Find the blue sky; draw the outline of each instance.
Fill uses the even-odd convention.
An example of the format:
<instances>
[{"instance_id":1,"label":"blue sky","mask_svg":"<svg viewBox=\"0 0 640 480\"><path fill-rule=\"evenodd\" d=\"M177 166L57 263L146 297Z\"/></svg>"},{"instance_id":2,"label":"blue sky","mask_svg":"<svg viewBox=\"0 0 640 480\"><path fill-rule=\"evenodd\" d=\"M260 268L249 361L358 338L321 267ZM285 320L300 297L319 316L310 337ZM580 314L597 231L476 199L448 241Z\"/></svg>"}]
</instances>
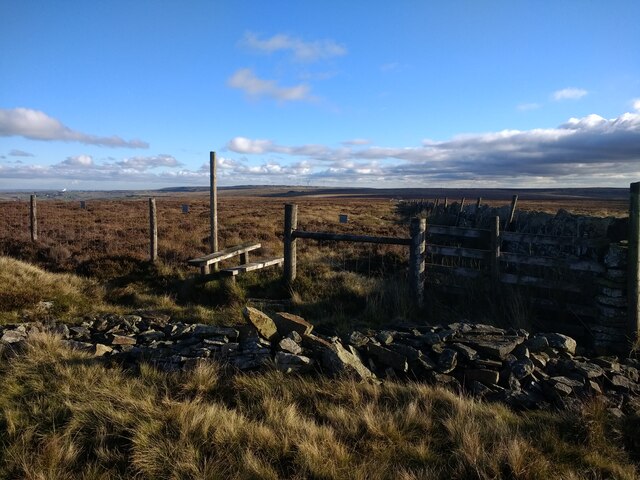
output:
<instances>
[{"instance_id":1,"label":"blue sky","mask_svg":"<svg viewBox=\"0 0 640 480\"><path fill-rule=\"evenodd\" d=\"M64 1L0 0L0 189L125 189L207 184L208 151L218 151L220 185L261 184L403 187L508 187L625 186L640 179L640 11L639 1L352 1Z\"/></svg>"}]
</instances>

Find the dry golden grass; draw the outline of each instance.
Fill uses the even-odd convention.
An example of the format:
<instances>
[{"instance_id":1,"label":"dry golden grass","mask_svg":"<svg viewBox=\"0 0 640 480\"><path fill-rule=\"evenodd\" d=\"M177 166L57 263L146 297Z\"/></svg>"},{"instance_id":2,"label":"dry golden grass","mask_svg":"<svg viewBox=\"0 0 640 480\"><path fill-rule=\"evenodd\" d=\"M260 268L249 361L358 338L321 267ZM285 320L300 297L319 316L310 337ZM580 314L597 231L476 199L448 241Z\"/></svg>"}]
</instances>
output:
<instances>
[{"instance_id":1,"label":"dry golden grass","mask_svg":"<svg viewBox=\"0 0 640 480\"><path fill-rule=\"evenodd\" d=\"M22 316L37 318L47 314L69 317L81 316L88 313L98 313L106 308L103 301L104 289L94 280L84 279L72 274L57 274L47 272L35 266L10 258L0 256L0 323L16 321ZM52 308L44 308L40 302L52 302Z\"/></svg>"},{"instance_id":2,"label":"dry golden grass","mask_svg":"<svg viewBox=\"0 0 640 480\"><path fill-rule=\"evenodd\" d=\"M109 368L89 355L64 349L57 338L43 334L32 339L25 354L0 367L0 477L28 479L113 478L238 478L415 479L424 478L537 479L560 478L589 479L609 478L636 479L638 451L630 447L638 437L597 403L585 405L583 411L515 413L499 405L483 404L444 390L418 384L365 384L348 380L287 376L279 372L228 375L216 365L203 365L191 372L166 374L144 365L136 376L117 367ZM626 422L638 422L638 412Z\"/></svg>"}]
</instances>

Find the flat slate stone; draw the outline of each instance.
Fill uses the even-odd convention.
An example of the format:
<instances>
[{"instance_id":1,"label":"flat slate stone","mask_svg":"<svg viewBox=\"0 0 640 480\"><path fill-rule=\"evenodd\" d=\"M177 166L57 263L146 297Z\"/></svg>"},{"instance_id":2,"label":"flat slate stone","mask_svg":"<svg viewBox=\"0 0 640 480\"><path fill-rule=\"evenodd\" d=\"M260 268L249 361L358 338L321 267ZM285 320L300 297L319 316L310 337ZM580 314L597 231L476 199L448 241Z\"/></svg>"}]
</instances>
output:
<instances>
[{"instance_id":1,"label":"flat slate stone","mask_svg":"<svg viewBox=\"0 0 640 480\"><path fill-rule=\"evenodd\" d=\"M280 349L291 354L296 355L300 354L302 351L300 345L290 338L286 337L281 340L278 345Z\"/></svg>"},{"instance_id":2,"label":"flat slate stone","mask_svg":"<svg viewBox=\"0 0 640 480\"><path fill-rule=\"evenodd\" d=\"M465 336L457 339L457 342L470 346L477 351L498 359L503 359L516 348L516 346L524 341L524 337L514 336L507 336L488 335L484 336Z\"/></svg>"},{"instance_id":3,"label":"flat slate stone","mask_svg":"<svg viewBox=\"0 0 640 480\"><path fill-rule=\"evenodd\" d=\"M381 346L379 346L371 343L367 345L367 350L369 354L381 363L394 369L401 372L408 372L408 365L406 356Z\"/></svg>"},{"instance_id":4,"label":"flat slate stone","mask_svg":"<svg viewBox=\"0 0 640 480\"><path fill-rule=\"evenodd\" d=\"M471 381L472 382L476 381L488 386L496 385L499 380L499 372L494 370L484 369L468 369L464 371L464 375L467 381Z\"/></svg>"},{"instance_id":5,"label":"flat slate stone","mask_svg":"<svg viewBox=\"0 0 640 480\"><path fill-rule=\"evenodd\" d=\"M132 336L127 336L114 334L110 334L108 337L110 341L111 345L135 345L137 342L136 338Z\"/></svg>"},{"instance_id":6,"label":"flat slate stone","mask_svg":"<svg viewBox=\"0 0 640 480\"><path fill-rule=\"evenodd\" d=\"M278 333L283 337L294 331L302 336L311 333L314 326L299 316L285 312L277 312L275 315L273 320L276 326Z\"/></svg>"},{"instance_id":7,"label":"flat slate stone","mask_svg":"<svg viewBox=\"0 0 640 480\"><path fill-rule=\"evenodd\" d=\"M201 338L217 336L222 337L227 337L235 339L239 337L239 331L233 328L210 325L200 324L196 324L194 328L192 333L196 336Z\"/></svg>"}]
</instances>

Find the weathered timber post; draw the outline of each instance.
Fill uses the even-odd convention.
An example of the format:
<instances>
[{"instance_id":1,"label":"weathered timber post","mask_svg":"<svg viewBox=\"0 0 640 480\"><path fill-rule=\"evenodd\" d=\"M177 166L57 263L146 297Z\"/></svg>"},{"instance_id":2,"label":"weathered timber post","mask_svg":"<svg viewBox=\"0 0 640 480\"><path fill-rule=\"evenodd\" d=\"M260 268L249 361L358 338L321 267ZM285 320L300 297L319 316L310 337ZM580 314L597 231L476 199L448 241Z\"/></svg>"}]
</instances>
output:
<instances>
[{"instance_id":1,"label":"weathered timber post","mask_svg":"<svg viewBox=\"0 0 640 480\"><path fill-rule=\"evenodd\" d=\"M464 207L465 201L465 197L462 197L460 204L460 205L456 219L455 226L458 226L461 215Z\"/></svg>"},{"instance_id":2,"label":"weathered timber post","mask_svg":"<svg viewBox=\"0 0 640 480\"><path fill-rule=\"evenodd\" d=\"M150 261L154 263L157 259L157 224L156 205L155 198L149 198L149 211L150 233L149 231L150 239Z\"/></svg>"},{"instance_id":3,"label":"weathered timber post","mask_svg":"<svg viewBox=\"0 0 640 480\"><path fill-rule=\"evenodd\" d=\"M409 274L410 292L419 308L423 305L424 297L424 280L425 260L424 255L426 248L425 244L426 230L426 219L422 218L412 218L410 225L410 237L411 239L409 261Z\"/></svg>"},{"instance_id":4,"label":"weathered timber post","mask_svg":"<svg viewBox=\"0 0 640 480\"><path fill-rule=\"evenodd\" d=\"M249 252L245 252L240 254L240 264L243 265L249 263ZM235 278L234 276L233 278Z\"/></svg>"},{"instance_id":5,"label":"weathered timber post","mask_svg":"<svg viewBox=\"0 0 640 480\"><path fill-rule=\"evenodd\" d=\"M491 227L490 234L490 248L491 252L490 257L490 265L492 286L495 294L497 293L500 279L500 270L499 266L500 256L500 220L499 216L496 216Z\"/></svg>"},{"instance_id":6,"label":"weathered timber post","mask_svg":"<svg viewBox=\"0 0 640 480\"><path fill-rule=\"evenodd\" d=\"M30 222L31 240L35 242L38 238L37 219L37 206L36 195L34 194L30 196Z\"/></svg>"},{"instance_id":7,"label":"weathered timber post","mask_svg":"<svg viewBox=\"0 0 640 480\"><path fill-rule=\"evenodd\" d=\"M296 265L297 259L296 244L296 240L293 236L293 232L297 229L297 204L285 204L284 232L284 279L286 283L291 284L296 277Z\"/></svg>"},{"instance_id":8,"label":"weathered timber post","mask_svg":"<svg viewBox=\"0 0 640 480\"><path fill-rule=\"evenodd\" d=\"M448 203L448 198L445 196L443 200L443 214L445 214L447 213Z\"/></svg>"},{"instance_id":9,"label":"weathered timber post","mask_svg":"<svg viewBox=\"0 0 640 480\"><path fill-rule=\"evenodd\" d=\"M80 208L84 210L85 208L86 210L86 202L84 201L80 201Z\"/></svg>"},{"instance_id":10,"label":"weathered timber post","mask_svg":"<svg viewBox=\"0 0 640 480\"><path fill-rule=\"evenodd\" d=\"M217 204L217 191L216 152L210 152L210 251L213 253L218 251L218 239L217 235L218 231ZM214 271L218 271L218 265L217 263L212 266Z\"/></svg>"},{"instance_id":11,"label":"weathered timber post","mask_svg":"<svg viewBox=\"0 0 640 480\"><path fill-rule=\"evenodd\" d=\"M636 341L640 332L640 224L640 182L630 183L629 233L628 254L628 316L628 334L632 342Z\"/></svg>"},{"instance_id":12,"label":"weathered timber post","mask_svg":"<svg viewBox=\"0 0 640 480\"><path fill-rule=\"evenodd\" d=\"M518 199L518 195L513 195L511 205L509 216L509 217L506 223L506 226L505 230L511 230Z\"/></svg>"},{"instance_id":13,"label":"weathered timber post","mask_svg":"<svg viewBox=\"0 0 640 480\"><path fill-rule=\"evenodd\" d=\"M479 214L479 210L481 205L482 198L480 197L477 198L475 213L474 218L474 227L478 228L480 218Z\"/></svg>"}]
</instances>

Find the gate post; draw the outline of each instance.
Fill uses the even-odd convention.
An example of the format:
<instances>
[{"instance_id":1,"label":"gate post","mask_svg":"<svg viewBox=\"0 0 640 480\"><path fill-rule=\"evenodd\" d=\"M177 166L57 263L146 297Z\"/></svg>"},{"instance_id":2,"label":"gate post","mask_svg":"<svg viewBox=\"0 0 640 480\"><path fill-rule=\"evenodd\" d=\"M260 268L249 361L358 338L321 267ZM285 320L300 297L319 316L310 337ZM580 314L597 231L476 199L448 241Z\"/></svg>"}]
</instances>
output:
<instances>
[{"instance_id":1,"label":"gate post","mask_svg":"<svg viewBox=\"0 0 640 480\"><path fill-rule=\"evenodd\" d=\"M426 219L422 218L412 218L410 225L410 234L411 240L409 262L409 274L410 292L418 306L422 307L424 299L424 285L425 255Z\"/></svg>"},{"instance_id":2,"label":"gate post","mask_svg":"<svg viewBox=\"0 0 640 480\"><path fill-rule=\"evenodd\" d=\"M297 227L297 204L285 204L284 232L284 282L290 285L296 277L296 265L297 259L296 244L296 240L293 236L293 231L295 231Z\"/></svg>"},{"instance_id":3,"label":"gate post","mask_svg":"<svg viewBox=\"0 0 640 480\"><path fill-rule=\"evenodd\" d=\"M632 343L635 343L640 332L640 223L640 182L630 183L629 233L627 270L628 280L628 334Z\"/></svg>"}]
</instances>

